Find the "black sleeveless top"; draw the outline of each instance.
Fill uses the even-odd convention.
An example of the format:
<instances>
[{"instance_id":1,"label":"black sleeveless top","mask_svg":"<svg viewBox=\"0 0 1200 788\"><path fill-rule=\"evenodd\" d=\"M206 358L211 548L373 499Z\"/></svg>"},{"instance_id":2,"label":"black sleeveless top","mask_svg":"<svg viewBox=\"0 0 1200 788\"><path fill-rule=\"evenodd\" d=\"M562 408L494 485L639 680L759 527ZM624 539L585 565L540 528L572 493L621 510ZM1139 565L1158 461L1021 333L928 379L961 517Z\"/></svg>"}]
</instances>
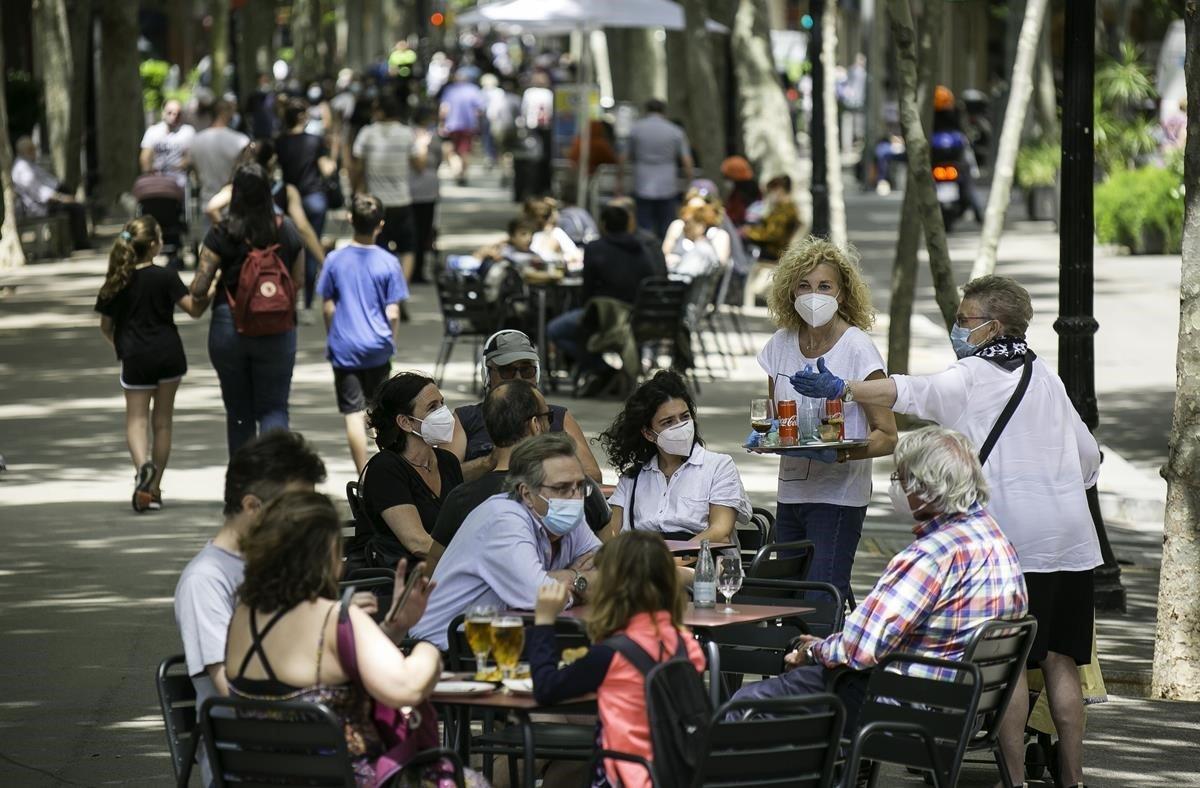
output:
<instances>
[{"instance_id":1,"label":"black sleeveless top","mask_svg":"<svg viewBox=\"0 0 1200 788\"><path fill-rule=\"evenodd\" d=\"M466 434L467 444L464 461L469 461L490 454L494 447L484 421L482 411L482 402L458 407L455 412ZM564 421L567 410L564 406L548 405L551 415L551 432L562 432L564 428Z\"/></svg>"}]
</instances>

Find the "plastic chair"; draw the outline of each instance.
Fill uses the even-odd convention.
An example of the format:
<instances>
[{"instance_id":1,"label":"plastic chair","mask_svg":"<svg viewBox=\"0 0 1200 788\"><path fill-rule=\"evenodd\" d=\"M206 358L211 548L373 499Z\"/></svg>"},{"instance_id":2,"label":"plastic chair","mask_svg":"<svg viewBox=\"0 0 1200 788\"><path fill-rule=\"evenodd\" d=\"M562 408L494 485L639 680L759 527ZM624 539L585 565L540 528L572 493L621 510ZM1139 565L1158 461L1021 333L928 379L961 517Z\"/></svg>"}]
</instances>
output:
<instances>
[{"instance_id":1,"label":"plastic chair","mask_svg":"<svg viewBox=\"0 0 1200 788\"><path fill-rule=\"evenodd\" d=\"M357 787L342 722L326 705L308 702L253 700L242 698L211 698L202 707L200 724L217 788L244 785L324 786ZM440 748L421 751L410 762L410 766L447 759L454 765L456 787L464 785L462 762L455 751ZM212 713L219 709L228 710L220 716Z\"/></svg>"},{"instance_id":2,"label":"plastic chair","mask_svg":"<svg viewBox=\"0 0 1200 788\"><path fill-rule=\"evenodd\" d=\"M807 576L815 551L814 543L808 539L793 542L779 543L768 543L761 548L755 556L746 574L747 578L803 581Z\"/></svg>"},{"instance_id":3,"label":"plastic chair","mask_svg":"<svg viewBox=\"0 0 1200 788\"><path fill-rule=\"evenodd\" d=\"M166 658L160 662L156 674L156 685L170 754L177 785L184 788L188 785L198 746L198 729L195 688L187 672L185 656L181 654Z\"/></svg>"}]
</instances>

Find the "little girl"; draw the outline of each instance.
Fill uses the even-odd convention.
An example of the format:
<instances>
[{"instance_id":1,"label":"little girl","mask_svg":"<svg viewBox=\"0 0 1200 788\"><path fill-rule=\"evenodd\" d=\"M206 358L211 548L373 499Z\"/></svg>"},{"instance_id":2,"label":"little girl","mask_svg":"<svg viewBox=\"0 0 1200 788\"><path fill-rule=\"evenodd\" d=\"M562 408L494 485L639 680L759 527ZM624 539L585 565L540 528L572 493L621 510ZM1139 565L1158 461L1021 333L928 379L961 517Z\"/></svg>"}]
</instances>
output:
<instances>
[{"instance_id":1,"label":"little girl","mask_svg":"<svg viewBox=\"0 0 1200 788\"><path fill-rule=\"evenodd\" d=\"M101 314L100 330L114 347L121 364L120 382L126 399L126 438L136 472L132 506L138 512L161 509L161 478L170 453L173 407L176 390L187 368L183 346L172 317L176 303L193 318L201 317L212 296L212 290L202 299L193 298L177 273L154 265L153 260L162 248L162 234L153 216L142 216L126 224L110 252L108 271L94 309ZM154 404L152 451L149 438L151 400Z\"/></svg>"},{"instance_id":2,"label":"little girl","mask_svg":"<svg viewBox=\"0 0 1200 788\"><path fill-rule=\"evenodd\" d=\"M682 623L684 598L674 561L660 535L642 530L618 534L596 554L598 573L589 596L588 633L593 642L585 656L559 670L553 623L566 602L567 586L551 582L540 589L535 614L535 626L530 629L528 650L535 695L539 703L550 704L592 692L598 693L601 747L653 760L643 674L621 654L600 641L617 634L625 634L657 662L664 662L675 656L682 635L690 661L699 673L706 667L705 654ZM632 788L650 788L649 776L640 765L624 762L607 762L607 783Z\"/></svg>"}]
</instances>

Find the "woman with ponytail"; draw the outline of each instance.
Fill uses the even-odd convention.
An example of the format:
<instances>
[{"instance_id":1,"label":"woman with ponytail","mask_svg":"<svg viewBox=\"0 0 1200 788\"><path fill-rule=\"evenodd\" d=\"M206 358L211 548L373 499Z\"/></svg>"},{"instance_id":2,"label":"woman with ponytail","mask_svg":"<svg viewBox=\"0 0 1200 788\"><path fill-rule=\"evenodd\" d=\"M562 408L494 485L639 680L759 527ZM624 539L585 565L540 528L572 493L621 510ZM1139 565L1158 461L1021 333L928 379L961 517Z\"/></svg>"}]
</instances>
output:
<instances>
[{"instance_id":1,"label":"woman with ponytail","mask_svg":"<svg viewBox=\"0 0 1200 788\"><path fill-rule=\"evenodd\" d=\"M152 216L142 216L126 224L110 251L108 270L94 309L101 314L100 330L114 347L121 364L120 382L126 398L126 439L136 472L132 506L136 512L161 509L161 478L170 454L174 397L187 367L183 346L172 316L176 304L194 318L202 315L213 293L193 297L175 272L154 265L154 257L162 250L161 230Z\"/></svg>"}]
</instances>

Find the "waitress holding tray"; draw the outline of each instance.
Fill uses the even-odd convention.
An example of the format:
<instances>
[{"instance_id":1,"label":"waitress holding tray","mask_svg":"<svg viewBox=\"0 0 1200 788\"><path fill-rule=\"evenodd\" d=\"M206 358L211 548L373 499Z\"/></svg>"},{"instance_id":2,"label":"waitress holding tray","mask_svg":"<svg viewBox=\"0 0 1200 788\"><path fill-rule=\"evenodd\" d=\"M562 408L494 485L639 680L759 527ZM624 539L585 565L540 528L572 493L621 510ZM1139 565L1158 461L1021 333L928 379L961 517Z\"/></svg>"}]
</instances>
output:
<instances>
[{"instance_id":1,"label":"waitress holding tray","mask_svg":"<svg viewBox=\"0 0 1200 788\"><path fill-rule=\"evenodd\" d=\"M866 333L874 318L869 292L855 263L831 242L810 238L793 244L779 260L768 297L768 309L778 329L759 353L758 362L767 375L769 396L774 403L794 399L802 411L806 403L790 384L790 377L805 368L823 365L843 378L861 380L885 378L884 361ZM810 574L806 580L830 582L848 598L852 565L871 493L871 458L891 454L897 439L894 415L888 408L844 403L844 439L866 441L866 445L852 448L790 449L781 457L777 497L776 542L811 540L816 547Z\"/></svg>"}]
</instances>

